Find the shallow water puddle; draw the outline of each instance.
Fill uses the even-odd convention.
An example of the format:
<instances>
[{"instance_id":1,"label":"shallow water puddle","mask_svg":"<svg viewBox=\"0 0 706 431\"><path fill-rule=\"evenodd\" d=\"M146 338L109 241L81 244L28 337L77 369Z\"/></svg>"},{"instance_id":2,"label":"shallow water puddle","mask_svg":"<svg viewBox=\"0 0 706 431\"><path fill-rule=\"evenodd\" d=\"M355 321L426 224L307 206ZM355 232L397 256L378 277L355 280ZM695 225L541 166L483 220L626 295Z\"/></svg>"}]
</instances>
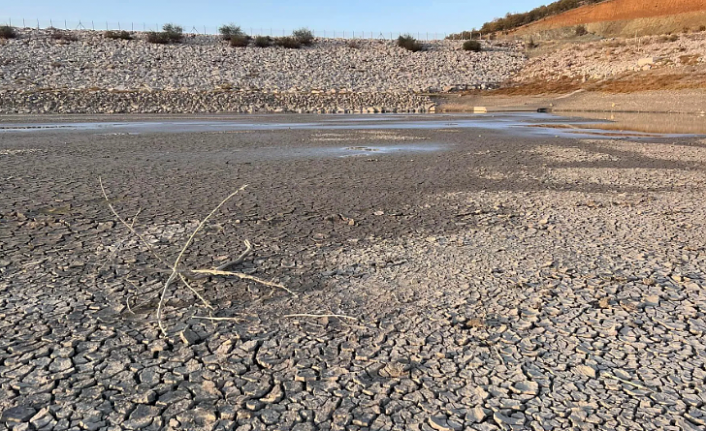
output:
<instances>
[{"instance_id":1,"label":"shallow water puddle","mask_svg":"<svg viewBox=\"0 0 706 431\"><path fill-rule=\"evenodd\" d=\"M274 115L270 117L258 117L259 122L252 122L252 117L237 117L226 120L221 117L217 119L206 117L202 120L125 121L117 122L83 122L0 124L0 132L31 133L51 131L56 132L141 133L176 133L297 130L416 130L452 130L471 129L499 131L514 135L527 136L552 136L573 138L588 137L596 138L604 137L609 139L622 138L652 138L677 136L675 131L670 134L645 132L620 133L634 129L608 119L563 117L551 114L529 113L497 113L495 114L452 114L418 115L384 114L365 116L312 116L313 122L291 122L302 117L283 115ZM703 129L691 128L684 134L706 133L706 125Z\"/></svg>"}]
</instances>

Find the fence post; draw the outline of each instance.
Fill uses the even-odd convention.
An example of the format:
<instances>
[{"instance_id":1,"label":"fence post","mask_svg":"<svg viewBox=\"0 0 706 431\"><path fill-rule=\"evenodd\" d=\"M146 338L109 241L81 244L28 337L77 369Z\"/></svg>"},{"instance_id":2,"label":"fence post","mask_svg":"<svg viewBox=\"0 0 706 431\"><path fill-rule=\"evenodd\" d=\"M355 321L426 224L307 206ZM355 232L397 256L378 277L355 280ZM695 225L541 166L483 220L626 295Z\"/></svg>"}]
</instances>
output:
<instances>
[{"instance_id":1,"label":"fence post","mask_svg":"<svg viewBox=\"0 0 706 431\"><path fill-rule=\"evenodd\" d=\"M50 27L54 28L53 27L53 22L51 18L50 20Z\"/></svg>"},{"instance_id":2,"label":"fence post","mask_svg":"<svg viewBox=\"0 0 706 431\"><path fill-rule=\"evenodd\" d=\"M65 19L65 30L68 30L67 22Z\"/></svg>"}]
</instances>

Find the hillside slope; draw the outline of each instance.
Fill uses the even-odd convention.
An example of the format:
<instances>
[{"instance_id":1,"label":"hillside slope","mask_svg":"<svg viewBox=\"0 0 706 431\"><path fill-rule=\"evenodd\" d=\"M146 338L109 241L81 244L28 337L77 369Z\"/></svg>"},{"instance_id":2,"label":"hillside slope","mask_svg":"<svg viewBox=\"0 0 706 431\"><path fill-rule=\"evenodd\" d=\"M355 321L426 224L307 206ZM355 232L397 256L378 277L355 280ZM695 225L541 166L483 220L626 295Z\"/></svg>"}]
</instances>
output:
<instances>
[{"instance_id":1,"label":"hillside slope","mask_svg":"<svg viewBox=\"0 0 706 431\"><path fill-rule=\"evenodd\" d=\"M613 0L597 4L585 6L565 12L519 28L514 34L523 35L581 25L585 25L590 32L605 36L626 35L641 35L680 32L684 29L697 30L702 26L706 26L706 1L702 0Z\"/></svg>"}]
</instances>

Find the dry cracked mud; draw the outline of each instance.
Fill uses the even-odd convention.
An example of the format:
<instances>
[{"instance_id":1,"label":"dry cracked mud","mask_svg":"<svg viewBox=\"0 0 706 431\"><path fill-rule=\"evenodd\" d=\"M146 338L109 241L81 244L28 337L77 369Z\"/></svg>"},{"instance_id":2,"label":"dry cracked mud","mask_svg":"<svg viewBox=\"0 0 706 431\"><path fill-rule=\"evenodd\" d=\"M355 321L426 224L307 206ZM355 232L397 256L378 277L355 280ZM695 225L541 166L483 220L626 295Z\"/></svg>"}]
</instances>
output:
<instances>
[{"instance_id":1,"label":"dry cracked mud","mask_svg":"<svg viewBox=\"0 0 706 431\"><path fill-rule=\"evenodd\" d=\"M586 140L531 136L521 138L498 131L447 128L440 130L387 130L383 132L290 130L135 135L53 131L0 135L0 429L27 430L167 429L192 430L547 430L553 429L696 430L706 427L704 312L706 141L693 138L645 140ZM169 271L116 220L99 192L98 177L102 178L114 207L129 220L141 209L134 226L170 262L197 223L230 192L247 183L250 188L227 203L198 236L184 259L183 268L212 268L242 252L246 238L255 250L236 270L287 285L298 296L243 280L212 276L192 283L216 309L209 315L233 320L201 320L210 313L186 288L173 286L167 296L165 322L170 337L161 338L155 317L159 291ZM365 153L357 157L342 157L325 149L394 145L401 141L439 146L439 151ZM287 317L294 314L334 314L353 317Z\"/></svg>"}]
</instances>

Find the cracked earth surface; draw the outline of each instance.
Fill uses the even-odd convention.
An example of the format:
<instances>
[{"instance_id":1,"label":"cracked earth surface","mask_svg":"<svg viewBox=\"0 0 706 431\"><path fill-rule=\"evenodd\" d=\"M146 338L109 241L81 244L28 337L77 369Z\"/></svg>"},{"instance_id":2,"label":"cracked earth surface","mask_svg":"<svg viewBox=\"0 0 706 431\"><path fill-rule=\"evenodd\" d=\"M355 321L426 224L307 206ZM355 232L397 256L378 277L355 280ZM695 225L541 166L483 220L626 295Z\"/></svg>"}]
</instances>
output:
<instances>
[{"instance_id":1,"label":"cracked earth surface","mask_svg":"<svg viewBox=\"0 0 706 431\"><path fill-rule=\"evenodd\" d=\"M518 137L495 132L451 129L328 133L324 141L316 130L127 135L63 132L0 135L0 429L27 430L167 429L182 430L516 430L591 429L699 430L706 426L704 195L706 140L673 138L647 142ZM128 220L142 208L134 226L164 258L173 261L190 232L219 201L245 183L251 187L224 206L199 235L185 256L183 268L212 268L242 252L245 238L255 244L254 252L236 270L287 285L298 296L243 280L211 276L192 284L216 309L209 315L230 320L201 320L210 313L188 289L175 285L168 291L164 320L169 337L161 337L154 314L167 269L111 215L97 182L101 176L114 206ZM442 146L437 152L373 154L345 158L308 151L297 157L276 157L284 150L394 144L402 140ZM356 318L286 316L294 314L338 314Z\"/></svg>"}]
</instances>

